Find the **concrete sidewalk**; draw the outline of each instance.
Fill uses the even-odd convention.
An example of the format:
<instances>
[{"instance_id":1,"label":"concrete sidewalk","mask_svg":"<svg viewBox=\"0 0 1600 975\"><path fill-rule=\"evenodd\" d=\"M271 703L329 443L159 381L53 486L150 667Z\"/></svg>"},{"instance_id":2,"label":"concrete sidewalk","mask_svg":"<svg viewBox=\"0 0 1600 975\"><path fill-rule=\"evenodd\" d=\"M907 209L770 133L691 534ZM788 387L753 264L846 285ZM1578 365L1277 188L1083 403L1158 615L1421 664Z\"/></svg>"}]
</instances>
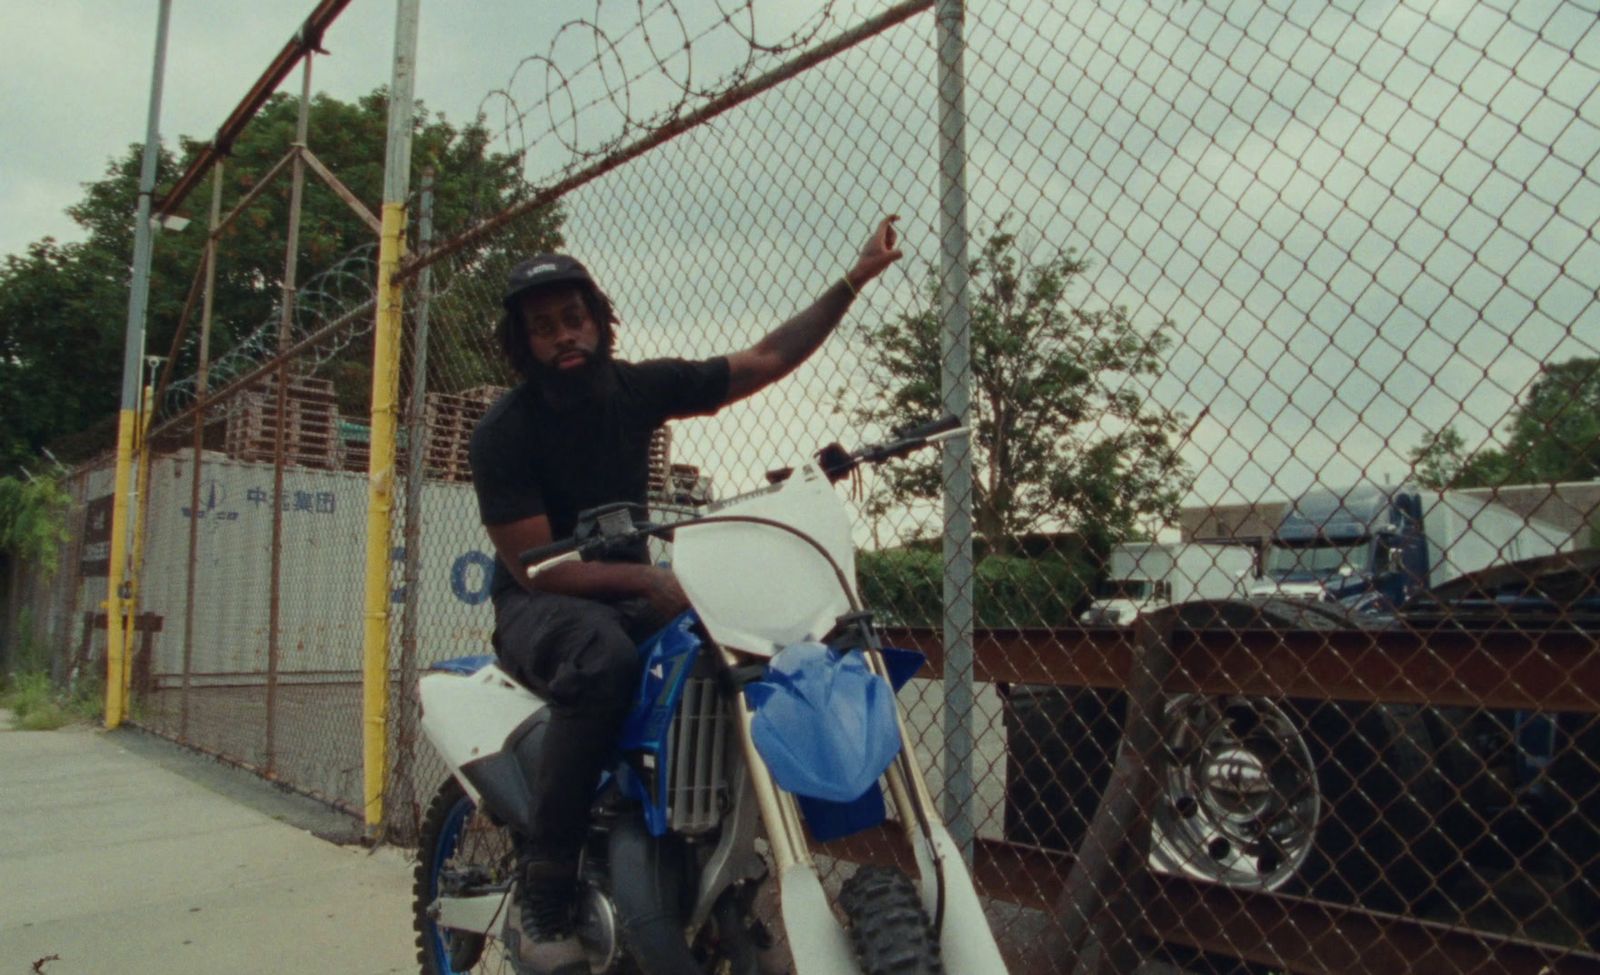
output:
<instances>
[{"instance_id":1,"label":"concrete sidewalk","mask_svg":"<svg viewBox=\"0 0 1600 975\"><path fill-rule=\"evenodd\" d=\"M337 845L309 833L353 835L354 822L309 800L283 793L265 782L137 731L106 733L83 727L46 732L13 732L9 714L0 710L0 974L41 972L47 975L169 975L311 971L356 975L417 972L410 922L411 867L402 851Z\"/></svg>"}]
</instances>

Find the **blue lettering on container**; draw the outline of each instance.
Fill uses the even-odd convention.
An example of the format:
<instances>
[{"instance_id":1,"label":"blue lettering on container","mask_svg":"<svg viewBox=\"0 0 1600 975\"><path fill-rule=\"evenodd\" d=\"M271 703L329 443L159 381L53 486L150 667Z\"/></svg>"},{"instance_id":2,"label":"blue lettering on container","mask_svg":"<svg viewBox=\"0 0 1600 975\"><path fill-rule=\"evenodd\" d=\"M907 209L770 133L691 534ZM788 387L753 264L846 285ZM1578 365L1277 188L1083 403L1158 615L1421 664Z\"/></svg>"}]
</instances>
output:
<instances>
[{"instance_id":1,"label":"blue lettering on container","mask_svg":"<svg viewBox=\"0 0 1600 975\"><path fill-rule=\"evenodd\" d=\"M467 551L457 558L452 566L450 576L451 591L456 598L469 605L478 605L489 599L494 565L493 560L482 551ZM479 568L475 581L470 570L475 566Z\"/></svg>"}]
</instances>

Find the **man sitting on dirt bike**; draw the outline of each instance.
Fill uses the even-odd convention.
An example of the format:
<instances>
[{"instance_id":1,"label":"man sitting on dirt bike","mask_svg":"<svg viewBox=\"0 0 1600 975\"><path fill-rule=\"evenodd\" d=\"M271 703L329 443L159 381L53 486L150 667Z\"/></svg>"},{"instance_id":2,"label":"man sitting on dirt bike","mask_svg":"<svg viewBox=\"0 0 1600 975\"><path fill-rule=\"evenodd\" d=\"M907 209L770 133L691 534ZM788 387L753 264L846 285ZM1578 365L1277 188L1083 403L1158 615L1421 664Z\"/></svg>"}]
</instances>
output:
<instances>
[{"instance_id":1,"label":"man sitting on dirt bike","mask_svg":"<svg viewBox=\"0 0 1600 975\"><path fill-rule=\"evenodd\" d=\"M534 836L516 836L521 937L510 946L522 969L537 973L588 973L587 961L574 934L575 880L595 785L613 749L640 678L636 644L688 605L671 570L650 565L642 544L623 561L565 562L527 579L518 554L572 534L581 511L612 502L646 503L650 435L667 420L714 413L787 375L808 358L837 326L860 289L900 257L892 215L881 222L849 271L812 303L747 350L702 361L663 359L634 363L613 359L617 318L610 302L583 265L565 254L540 254L517 265L509 275L497 337L510 363L524 381L496 402L475 428L469 455L481 518L498 555L491 591L496 619L493 643L502 667L550 703L550 715L535 768L527 770L536 806L528 813Z\"/></svg>"}]
</instances>

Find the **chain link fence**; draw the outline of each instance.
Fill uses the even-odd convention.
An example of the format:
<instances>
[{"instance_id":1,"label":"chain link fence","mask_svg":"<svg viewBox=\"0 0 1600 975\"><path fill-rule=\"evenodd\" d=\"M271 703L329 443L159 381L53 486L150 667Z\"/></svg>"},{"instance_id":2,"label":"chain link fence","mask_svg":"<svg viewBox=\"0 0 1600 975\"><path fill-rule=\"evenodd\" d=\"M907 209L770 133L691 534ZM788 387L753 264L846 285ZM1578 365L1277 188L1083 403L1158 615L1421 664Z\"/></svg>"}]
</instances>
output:
<instances>
[{"instance_id":1,"label":"chain link fence","mask_svg":"<svg viewBox=\"0 0 1600 975\"><path fill-rule=\"evenodd\" d=\"M283 126L284 142L251 138L210 173L210 218L187 232L208 238L166 355L148 362L134 525L131 633L127 648L132 723L358 814L362 806L360 554L365 537L368 459L362 434L368 426L376 242L366 204L374 177L342 158L349 146L327 133L355 123L335 104L309 100L309 62L303 98L274 100L261 126ZM104 459L81 470L88 514L72 516L71 534L98 546L99 560L73 564L73 605L81 608L83 630L73 669L104 674L105 635L104 600L113 465ZM340 180L337 170L357 171L354 191ZM319 134L329 144L327 160L317 156Z\"/></svg>"},{"instance_id":2,"label":"chain link fence","mask_svg":"<svg viewBox=\"0 0 1600 975\"><path fill-rule=\"evenodd\" d=\"M906 258L862 293L841 329L795 375L712 418L672 423L652 450L652 502L701 503L751 490L832 440L855 445L946 408L943 286L965 277L971 376L973 571L949 552L940 461L914 458L867 476L852 492L861 591L894 643L927 652L930 665L899 694L918 754L972 866L1007 961L1019 972L1164 963L1195 971L1586 971L1600 966L1600 590L1600 242L1599 23L1583 3L1181 3L978 0L965 6L961 104L940 97L940 47L933 5L613 9L565 25L483 102L499 148L517 158L526 184L499 214L439 187L413 200L391 592L388 835L408 839L445 769L416 733L415 675L434 661L489 652L492 550L479 523L465 447L475 422L513 381L492 338L507 270L525 255L559 247L583 259L618 306L621 358L706 357L747 348L839 278L880 216L898 213ZM151 636L134 647L137 722L355 810L361 802L360 613L365 510L371 255L360 252L306 272L284 337L280 305L156 420L140 595ZM817 846L832 886L860 862L906 859L888 831ZM973 618L971 688L947 639L948 606L969 603ZM941 157L964 166L964 222L941 175ZM91 513L111 475L89 472L82 499Z\"/></svg>"}]
</instances>

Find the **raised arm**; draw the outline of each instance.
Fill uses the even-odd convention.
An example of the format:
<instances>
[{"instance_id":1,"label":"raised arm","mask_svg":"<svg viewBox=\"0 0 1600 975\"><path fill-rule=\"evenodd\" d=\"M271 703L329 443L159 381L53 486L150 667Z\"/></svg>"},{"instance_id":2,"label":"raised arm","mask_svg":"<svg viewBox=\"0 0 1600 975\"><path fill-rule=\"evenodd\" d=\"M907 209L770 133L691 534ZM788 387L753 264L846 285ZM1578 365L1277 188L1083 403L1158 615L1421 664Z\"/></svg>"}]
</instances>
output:
<instances>
[{"instance_id":1,"label":"raised arm","mask_svg":"<svg viewBox=\"0 0 1600 975\"><path fill-rule=\"evenodd\" d=\"M605 600L641 597L648 599L656 613L664 617L671 616L687 606L687 599L670 570L645 564L598 562L570 562L552 566L530 581L519 559L520 552L549 543L553 540L548 518L540 515L505 524L485 527L499 558L519 585L530 591L541 591L598 600Z\"/></svg>"},{"instance_id":2,"label":"raised arm","mask_svg":"<svg viewBox=\"0 0 1600 975\"><path fill-rule=\"evenodd\" d=\"M839 324L854 298L864 286L902 256L894 226L899 216L890 215L881 222L860 252L853 267L810 305L773 330L754 346L728 356L730 371L728 403L748 397L791 372L812 355Z\"/></svg>"}]
</instances>

